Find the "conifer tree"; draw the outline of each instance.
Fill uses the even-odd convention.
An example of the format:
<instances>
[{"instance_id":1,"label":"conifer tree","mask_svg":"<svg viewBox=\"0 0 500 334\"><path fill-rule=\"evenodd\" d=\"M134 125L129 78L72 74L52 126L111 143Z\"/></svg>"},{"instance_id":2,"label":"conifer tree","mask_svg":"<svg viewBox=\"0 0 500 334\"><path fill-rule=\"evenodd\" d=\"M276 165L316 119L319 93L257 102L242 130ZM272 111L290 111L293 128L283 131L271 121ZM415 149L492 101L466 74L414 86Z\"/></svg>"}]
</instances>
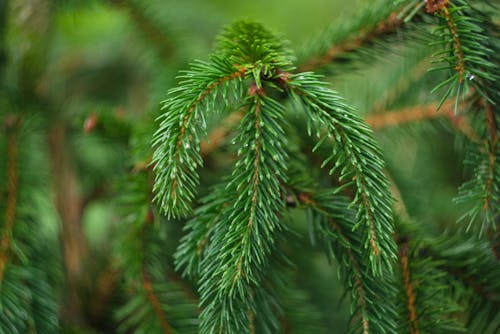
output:
<instances>
[{"instance_id":1,"label":"conifer tree","mask_svg":"<svg viewBox=\"0 0 500 334\"><path fill-rule=\"evenodd\" d=\"M347 19L310 20L309 33L301 43L291 42L269 28L279 21L269 1L270 21L261 23L248 19L250 8L231 2L193 2L20 0L0 2L0 272L0 333L200 333L204 334L317 333L498 333L500 329L500 240L499 55L497 6L485 0L378 0L355 8ZM223 17L232 7L239 11L232 17ZM307 6L290 2L290 10Z\"/></svg>"}]
</instances>

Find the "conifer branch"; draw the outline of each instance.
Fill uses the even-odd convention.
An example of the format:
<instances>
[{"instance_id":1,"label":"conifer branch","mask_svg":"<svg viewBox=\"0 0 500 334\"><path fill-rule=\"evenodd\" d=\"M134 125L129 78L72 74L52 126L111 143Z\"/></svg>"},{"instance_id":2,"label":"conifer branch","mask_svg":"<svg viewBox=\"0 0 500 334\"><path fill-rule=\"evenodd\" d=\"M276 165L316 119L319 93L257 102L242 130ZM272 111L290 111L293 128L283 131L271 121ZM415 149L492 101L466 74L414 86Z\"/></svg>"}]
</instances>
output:
<instances>
[{"instance_id":1,"label":"conifer branch","mask_svg":"<svg viewBox=\"0 0 500 334\"><path fill-rule=\"evenodd\" d=\"M0 241L0 285L3 280L5 269L9 260L9 255L12 236L16 215L18 183L18 149L17 134L19 123L22 121L14 115L8 115L4 121L6 130L7 138L7 204L5 212L5 224L2 228L2 235Z\"/></svg>"},{"instance_id":2,"label":"conifer branch","mask_svg":"<svg viewBox=\"0 0 500 334\"><path fill-rule=\"evenodd\" d=\"M352 202L358 209L357 217L358 221L356 226L365 225L368 233L365 246L367 250L367 256L371 259L373 272L381 274L383 265L391 267L392 260L396 258L394 241L391 236L393 229L392 222L391 199L386 178L382 171L384 165L379 149L376 145L369 127L332 91L326 88L326 84L318 81L318 77L311 73L303 73L293 76L289 83L292 95L305 109L310 119L318 129L315 134L320 137L320 129L324 126L326 133L313 150L317 149L328 137L336 143L331 154L324 162L323 166L336 159L334 166L330 169L330 174L340 172L339 181L346 181L343 187L356 186L356 194ZM312 123L308 123L309 133Z\"/></svg>"},{"instance_id":3,"label":"conifer branch","mask_svg":"<svg viewBox=\"0 0 500 334\"><path fill-rule=\"evenodd\" d=\"M119 309L116 315L120 322L119 331L126 333L160 332L165 334L180 333L194 333L196 326L196 313L195 304L198 298L187 292L185 288L174 274L170 272L164 262L164 257L161 252L166 241L158 237L159 232L158 225L154 224L156 216L152 204L152 172L149 168L131 176L124 192L123 205L129 213L126 220L126 228L119 242L118 256L119 266L122 271L122 275L127 281L129 288L132 287L135 293L130 296L126 304Z\"/></svg>"},{"instance_id":4,"label":"conifer branch","mask_svg":"<svg viewBox=\"0 0 500 334\"><path fill-rule=\"evenodd\" d=\"M153 143L155 147L152 163L156 172L156 181L154 186L155 198L168 217L177 217L185 215L191 211L189 202L195 197L195 188L198 183L197 167L202 165L202 160L199 152L200 132L205 130L206 124L204 111L199 110L203 107L209 111L213 111L227 107L231 102L231 97L239 94L239 81L245 74L245 68L237 68L226 60L220 59L214 56L210 62L197 62L192 65L192 70L184 72L179 78L184 80L182 87L173 89L169 92L170 98L165 101L163 107L165 111L160 127L154 136ZM230 83L236 79L236 83Z\"/></svg>"},{"instance_id":5,"label":"conifer branch","mask_svg":"<svg viewBox=\"0 0 500 334\"><path fill-rule=\"evenodd\" d=\"M200 288L201 302L204 308L201 315L201 333L232 332L250 333L253 327L254 309L265 306L258 304L262 292L255 290L258 285L263 283L270 256L276 256L275 244L278 232L283 229L277 215L285 209L281 197L280 182L284 181L286 154L282 145L283 128L280 124L284 110L283 106L265 95L265 91L253 85L249 89L249 102L248 110L242 120L237 141L242 147L238 152L239 159L235 166L232 178L227 183L225 189L219 188L230 196L218 193L219 203L214 205L223 213L215 213L213 217L219 218L211 228L211 239L206 250L209 255L201 259L201 284ZM241 319L233 319L227 312L236 312L241 315Z\"/></svg>"},{"instance_id":6,"label":"conifer branch","mask_svg":"<svg viewBox=\"0 0 500 334\"><path fill-rule=\"evenodd\" d=\"M301 192L296 194L296 198L303 207L308 208L314 213L312 221L319 240L322 240L328 256L336 259L339 264L339 269L344 280L346 288L350 290L352 295L353 313L351 332L366 334L384 332L395 333L396 319L395 305L393 305L394 291L390 279L391 275L386 271L386 275L378 278L370 273L370 260L364 256L361 246L364 242L360 230L353 230L355 213L347 209L348 205L342 197L333 195L328 191L324 190L313 194ZM375 301L382 299L386 302L382 304Z\"/></svg>"}]
</instances>

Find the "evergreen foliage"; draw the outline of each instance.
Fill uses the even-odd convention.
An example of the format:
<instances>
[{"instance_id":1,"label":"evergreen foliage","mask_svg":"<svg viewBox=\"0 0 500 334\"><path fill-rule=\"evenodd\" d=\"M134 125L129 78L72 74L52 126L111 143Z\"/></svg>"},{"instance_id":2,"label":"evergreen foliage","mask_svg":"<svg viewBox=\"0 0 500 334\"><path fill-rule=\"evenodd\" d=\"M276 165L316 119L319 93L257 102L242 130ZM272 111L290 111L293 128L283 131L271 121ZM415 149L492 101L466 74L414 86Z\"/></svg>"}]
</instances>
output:
<instances>
[{"instance_id":1,"label":"evergreen foliage","mask_svg":"<svg viewBox=\"0 0 500 334\"><path fill-rule=\"evenodd\" d=\"M248 334L301 333L481 333L500 333L500 150L498 7L483 0L360 0L349 7L325 0L311 1L336 8L335 17L307 15L288 18L289 33L305 30L303 41L290 42L266 28L279 26L280 17L269 0L247 4L224 1L196 3L140 0L82 1L21 0L0 2L0 280L0 334L25 333ZM293 1L276 7L283 11L304 7L304 3ZM252 8L259 8L258 16L271 18L264 24L252 22ZM212 52L206 40L214 40Z\"/></svg>"}]
</instances>

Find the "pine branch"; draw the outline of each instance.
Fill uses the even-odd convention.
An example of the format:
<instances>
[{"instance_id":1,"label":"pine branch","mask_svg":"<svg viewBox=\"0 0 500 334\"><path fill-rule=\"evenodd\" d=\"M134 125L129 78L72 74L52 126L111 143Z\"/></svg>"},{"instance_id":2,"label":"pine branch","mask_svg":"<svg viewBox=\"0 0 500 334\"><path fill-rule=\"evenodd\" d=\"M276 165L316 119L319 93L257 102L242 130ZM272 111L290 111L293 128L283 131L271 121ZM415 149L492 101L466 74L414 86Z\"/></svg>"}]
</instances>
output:
<instances>
[{"instance_id":1,"label":"pine branch","mask_svg":"<svg viewBox=\"0 0 500 334\"><path fill-rule=\"evenodd\" d=\"M497 261L491 252L488 242L459 234L452 236L447 235L432 240L425 249L425 253L440 263L440 268L465 287L466 291L463 303L467 316L466 327L473 332L496 333L500 328L500 318L497 312L491 311L499 308L500 298L500 270Z\"/></svg>"},{"instance_id":2,"label":"pine branch","mask_svg":"<svg viewBox=\"0 0 500 334\"><path fill-rule=\"evenodd\" d=\"M401 286L399 294L401 322L399 332L408 332L413 334L424 333L457 333L465 331L462 325L456 321L455 314L463 311L451 297L452 295L446 273L440 267L443 262L435 260L427 256L422 248L422 241L418 241L418 234L415 226L399 221L397 241L400 254L399 279Z\"/></svg>"},{"instance_id":3,"label":"pine branch","mask_svg":"<svg viewBox=\"0 0 500 334\"><path fill-rule=\"evenodd\" d=\"M304 73L293 76L289 83L293 98L303 106L317 130L316 134L319 138L321 126L325 128L326 133L312 151L316 150L326 139L331 138L336 144L330 156L324 161L323 166L335 159L335 164L330 170L330 174L340 171L339 181L346 183L341 187L356 186L356 195L352 202L358 209L356 227L366 225L368 233L364 247L367 251L367 256L371 259L373 272L380 274L383 266L391 267L392 260L396 258L395 251L395 245L391 235L393 228L392 222L391 199L386 178L383 172L384 164L378 147L376 146L370 129L334 92L326 88L326 84L318 81L318 77L310 73ZM308 123L309 134L312 124Z\"/></svg>"},{"instance_id":4,"label":"pine branch","mask_svg":"<svg viewBox=\"0 0 500 334\"><path fill-rule=\"evenodd\" d=\"M0 169L5 177L0 179L6 190L6 201L0 201L0 208L3 217L0 238L0 306L2 310L0 314L0 333L19 333L44 331L49 332L56 332L58 328L57 307L55 295L56 287L49 284L48 279L50 271L57 271L57 264L53 263L54 249L47 249L45 236L40 231L39 213L32 198L32 191L38 187L42 178L46 177L43 173L45 167L40 155L32 152L33 147L41 151L40 147L33 146L34 143L39 144L42 140L28 118L23 115L7 114L3 120L5 128L5 136L0 136L0 155L8 158L0 164ZM28 168L24 168L25 164L29 166L35 165L40 168L34 173ZM44 265L41 265L42 261L39 254L43 254Z\"/></svg>"},{"instance_id":5,"label":"pine branch","mask_svg":"<svg viewBox=\"0 0 500 334\"><path fill-rule=\"evenodd\" d=\"M142 274L142 286L145 291L148 298L161 325L162 333L167 334L172 334L173 332L170 324L165 313L163 312L161 304L154 291L149 274L144 267Z\"/></svg>"}]
</instances>

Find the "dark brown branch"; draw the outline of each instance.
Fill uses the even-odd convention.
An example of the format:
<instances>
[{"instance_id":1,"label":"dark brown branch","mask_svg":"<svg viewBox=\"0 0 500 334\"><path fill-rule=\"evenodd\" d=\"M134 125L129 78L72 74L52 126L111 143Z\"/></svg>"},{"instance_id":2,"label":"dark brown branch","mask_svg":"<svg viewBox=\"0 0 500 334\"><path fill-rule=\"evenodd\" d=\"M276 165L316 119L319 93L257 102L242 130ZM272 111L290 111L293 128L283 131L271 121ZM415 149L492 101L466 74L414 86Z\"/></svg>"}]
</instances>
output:
<instances>
[{"instance_id":1,"label":"dark brown branch","mask_svg":"<svg viewBox=\"0 0 500 334\"><path fill-rule=\"evenodd\" d=\"M66 132L66 125L61 121L56 121L48 135L48 142L55 198L56 206L61 222L61 231L60 236L66 273L67 295L66 306L61 310L65 313L64 318L75 324L83 324L83 309L81 291L83 287L90 285L90 277L85 268L85 263L89 258L89 252L86 238L82 226L82 215L83 199L79 191L78 176L67 146L68 139Z\"/></svg>"},{"instance_id":2,"label":"dark brown branch","mask_svg":"<svg viewBox=\"0 0 500 334\"><path fill-rule=\"evenodd\" d=\"M413 283L411 279L411 275L409 263L409 258L408 254L409 248L408 242L405 238L405 240L397 240L399 251L399 258L400 266L403 278L403 282L407 299L408 321L408 325L410 330L410 334L420 334L418 323L416 307L415 305L416 297L413 286Z\"/></svg>"},{"instance_id":3,"label":"dark brown branch","mask_svg":"<svg viewBox=\"0 0 500 334\"><path fill-rule=\"evenodd\" d=\"M152 305L155 313L159 320L164 334L172 334L173 332L171 327L168 321L165 313L162 308L161 304L156 295L153 288L149 273L143 268L142 275L142 285L146 293L148 299Z\"/></svg>"},{"instance_id":4,"label":"dark brown branch","mask_svg":"<svg viewBox=\"0 0 500 334\"><path fill-rule=\"evenodd\" d=\"M6 266L9 259L9 255L13 229L15 223L18 191L18 132L17 132L20 121L20 119L12 115L6 115L5 123L7 138L7 196L5 216L5 226L3 226L3 233L0 240L0 284L3 280Z\"/></svg>"}]
</instances>

